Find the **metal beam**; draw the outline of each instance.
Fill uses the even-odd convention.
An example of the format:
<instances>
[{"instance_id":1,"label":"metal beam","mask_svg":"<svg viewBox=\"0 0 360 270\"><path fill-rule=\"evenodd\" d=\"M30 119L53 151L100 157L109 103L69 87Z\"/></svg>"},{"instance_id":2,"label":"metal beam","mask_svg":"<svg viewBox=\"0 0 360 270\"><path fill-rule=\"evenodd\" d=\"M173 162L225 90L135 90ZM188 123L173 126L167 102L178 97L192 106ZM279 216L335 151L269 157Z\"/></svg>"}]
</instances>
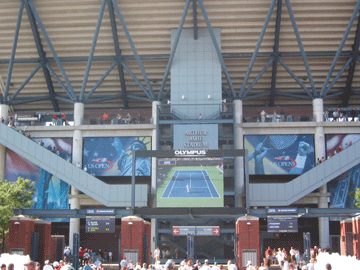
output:
<instances>
[{"instance_id":1,"label":"metal beam","mask_svg":"<svg viewBox=\"0 0 360 270\"><path fill-rule=\"evenodd\" d=\"M15 98L26 85L33 77L41 67L41 64L39 64L35 69L22 84L11 97L10 96L9 102L12 102Z\"/></svg>"},{"instance_id":2,"label":"metal beam","mask_svg":"<svg viewBox=\"0 0 360 270\"><path fill-rule=\"evenodd\" d=\"M355 72L356 66L357 61L356 61L358 53L359 53L360 39L360 12L359 14L357 28L355 34L354 43L352 46L353 52L355 56L352 59L352 61L349 67L347 78L346 80L345 91L341 98L342 102L342 107L346 107L349 105L349 101L352 94L352 85Z\"/></svg>"},{"instance_id":3,"label":"metal beam","mask_svg":"<svg viewBox=\"0 0 360 270\"><path fill-rule=\"evenodd\" d=\"M271 88L270 93L271 91L270 100L270 107L273 107L275 103L276 79L277 73L277 69L279 54L279 50L280 30L281 25L282 5L282 0L278 0L277 5L277 10L276 21L275 30L274 45L273 49L274 57L274 61L271 63L273 64L272 71L271 84Z\"/></svg>"},{"instance_id":4,"label":"metal beam","mask_svg":"<svg viewBox=\"0 0 360 270\"><path fill-rule=\"evenodd\" d=\"M252 88L262 76L264 74L271 64L272 63L274 62L274 58L271 58L269 61L259 74L254 80L245 92L243 96L243 97L247 97L246 96Z\"/></svg>"},{"instance_id":5,"label":"metal beam","mask_svg":"<svg viewBox=\"0 0 360 270\"><path fill-rule=\"evenodd\" d=\"M101 98L96 99L88 100L85 102L83 103L87 104L100 102L110 100L121 98L121 94L115 94L117 95L108 96Z\"/></svg>"},{"instance_id":6,"label":"metal beam","mask_svg":"<svg viewBox=\"0 0 360 270\"><path fill-rule=\"evenodd\" d=\"M57 100L55 98L55 92L53 84L50 73L46 66L47 64L47 59L45 51L44 51L38 28L36 22L33 12L30 7L28 1L25 6L28 16L30 24L36 45L36 47L38 52L40 64L43 70L47 86L49 92L50 100L53 106L55 112L61 111L60 110Z\"/></svg>"},{"instance_id":7,"label":"metal beam","mask_svg":"<svg viewBox=\"0 0 360 270\"><path fill-rule=\"evenodd\" d=\"M122 65L129 74L139 86L148 97L148 98L152 100L152 96L150 94L147 90L138 79L135 75L125 63L123 60L121 63Z\"/></svg>"},{"instance_id":8,"label":"metal beam","mask_svg":"<svg viewBox=\"0 0 360 270\"><path fill-rule=\"evenodd\" d=\"M158 96L158 100L161 100L162 94L164 90L165 86L171 67L176 51L177 47L180 37L188 10L190 5L190 1L192 0L187 0L185 6L176 36L173 43L170 54L169 59L167 65L159 92Z\"/></svg>"},{"instance_id":9,"label":"metal beam","mask_svg":"<svg viewBox=\"0 0 360 270\"><path fill-rule=\"evenodd\" d=\"M270 7L259 37L258 41L253 54L252 55L249 66L246 73L243 83L241 87L239 95L241 99L243 98L243 94L245 90L245 88L249 78L259 50L269 22L274 8L276 3L276 0L272 0Z\"/></svg>"},{"instance_id":10,"label":"metal beam","mask_svg":"<svg viewBox=\"0 0 360 270\"><path fill-rule=\"evenodd\" d=\"M70 98L76 100L77 98L75 93L62 65L53 46L51 41L41 20L31 0L25 0L30 8L35 18L37 23L40 28L49 47L54 57L54 59L59 68L66 83L69 91L71 95L70 94Z\"/></svg>"},{"instance_id":11,"label":"metal beam","mask_svg":"<svg viewBox=\"0 0 360 270\"><path fill-rule=\"evenodd\" d=\"M312 90L312 96L314 99L317 95L317 92L309 65L306 55L301 39L300 35L296 22L293 11L292 10L291 5L289 0L285 0L290 18L293 26L294 31L298 44L305 67L309 80Z\"/></svg>"},{"instance_id":12,"label":"metal beam","mask_svg":"<svg viewBox=\"0 0 360 270\"><path fill-rule=\"evenodd\" d=\"M262 97L268 96L270 95L270 91L267 92L259 94L250 95L246 97L243 99L244 101L256 99Z\"/></svg>"},{"instance_id":13,"label":"metal beam","mask_svg":"<svg viewBox=\"0 0 360 270\"><path fill-rule=\"evenodd\" d=\"M351 30L351 28L358 12L359 12L360 4L360 0L358 0L358 1L355 8L345 32L341 42L335 56L332 64L329 70L329 72L325 80L321 90L320 96L325 96L325 92L327 88L328 83L332 74L334 70L338 60L341 52L344 46L348 36Z\"/></svg>"},{"instance_id":14,"label":"metal beam","mask_svg":"<svg viewBox=\"0 0 360 270\"><path fill-rule=\"evenodd\" d=\"M66 86L62 83L61 79L57 76L53 69L49 66L49 64L46 65L47 68L57 81L64 90L69 96L71 99L72 95Z\"/></svg>"},{"instance_id":15,"label":"metal beam","mask_svg":"<svg viewBox=\"0 0 360 270\"><path fill-rule=\"evenodd\" d=\"M54 97L58 100L60 100L64 102L74 104L75 102L76 101L66 98L62 97L62 96L57 95Z\"/></svg>"},{"instance_id":16,"label":"metal beam","mask_svg":"<svg viewBox=\"0 0 360 270\"><path fill-rule=\"evenodd\" d=\"M278 60L280 63L287 71L295 80L305 91L309 96L313 98L313 95L312 94L307 88L300 80L291 70L282 60L280 57Z\"/></svg>"},{"instance_id":17,"label":"metal beam","mask_svg":"<svg viewBox=\"0 0 360 270\"><path fill-rule=\"evenodd\" d=\"M131 48L134 54L134 56L136 60L144 78L151 95L152 98L155 98L155 96L151 85L149 80L142 63L140 58L138 54L135 46L133 42L121 12L116 0L111 0L113 4L114 9L116 12L119 18L124 32L127 38Z\"/></svg>"},{"instance_id":18,"label":"metal beam","mask_svg":"<svg viewBox=\"0 0 360 270\"><path fill-rule=\"evenodd\" d=\"M197 13L197 0L193 0L193 19L194 29L193 27L194 31L194 40L197 40L198 38L198 30Z\"/></svg>"},{"instance_id":19,"label":"metal beam","mask_svg":"<svg viewBox=\"0 0 360 270\"><path fill-rule=\"evenodd\" d=\"M98 37L104 12L106 3L106 0L102 0L102 2L95 31L89 55L85 72L81 90L80 94L79 101L83 103L86 86L88 79L95 50Z\"/></svg>"},{"instance_id":20,"label":"metal beam","mask_svg":"<svg viewBox=\"0 0 360 270\"><path fill-rule=\"evenodd\" d=\"M4 97L3 95L2 103L7 102L7 98L9 91L10 84L12 75L13 67L17 45L19 34L21 24L21 20L24 7L24 2L22 1L21 0L18 15L16 27L13 44L10 60L9 65L7 78L5 86Z\"/></svg>"},{"instance_id":21,"label":"metal beam","mask_svg":"<svg viewBox=\"0 0 360 270\"><path fill-rule=\"evenodd\" d=\"M325 92L324 91L324 96L326 96L333 86L337 81L348 66L352 63L353 59L351 58L349 58L347 62L339 72L331 83L327 88Z\"/></svg>"},{"instance_id":22,"label":"metal beam","mask_svg":"<svg viewBox=\"0 0 360 270\"><path fill-rule=\"evenodd\" d=\"M36 97L30 98L30 97L27 99L22 101L14 102L13 102L8 105L19 105L28 103L41 101L46 100L47 100L51 97L48 95L46 96L40 97Z\"/></svg>"},{"instance_id":23,"label":"metal beam","mask_svg":"<svg viewBox=\"0 0 360 270\"><path fill-rule=\"evenodd\" d=\"M94 86L85 97L86 98L83 98L82 102L83 102L89 99L91 96L100 85L111 72L115 67L117 64L117 62L114 62L112 65L106 72L102 77Z\"/></svg>"},{"instance_id":24,"label":"metal beam","mask_svg":"<svg viewBox=\"0 0 360 270\"><path fill-rule=\"evenodd\" d=\"M119 43L117 29L115 17L115 13L112 1L108 0L108 6L112 31L114 46L116 57L116 61L118 69L119 78L122 92L123 104L124 102L124 108L127 109L129 108L129 104L128 102L126 86L124 74L123 67L121 64L121 51Z\"/></svg>"},{"instance_id":25,"label":"metal beam","mask_svg":"<svg viewBox=\"0 0 360 270\"><path fill-rule=\"evenodd\" d=\"M224 60L222 56L220 48L218 44L209 19L204 5L202 0L197 0L199 1L199 5L200 7L209 31L214 46L219 60L223 71L230 89L233 98L236 98L236 94L234 88L229 74Z\"/></svg>"},{"instance_id":26,"label":"metal beam","mask_svg":"<svg viewBox=\"0 0 360 270\"><path fill-rule=\"evenodd\" d=\"M308 96L304 96L291 93L281 92L276 93L280 96L286 96L294 98L309 100L313 99L312 98Z\"/></svg>"}]
</instances>

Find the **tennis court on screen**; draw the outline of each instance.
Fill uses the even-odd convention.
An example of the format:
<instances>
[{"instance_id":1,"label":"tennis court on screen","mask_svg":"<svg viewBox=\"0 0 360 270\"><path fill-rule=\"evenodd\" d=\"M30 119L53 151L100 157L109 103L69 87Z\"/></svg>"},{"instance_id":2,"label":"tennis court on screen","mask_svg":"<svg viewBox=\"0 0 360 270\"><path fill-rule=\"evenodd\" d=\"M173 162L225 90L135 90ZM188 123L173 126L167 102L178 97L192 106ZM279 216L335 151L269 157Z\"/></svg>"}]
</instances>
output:
<instances>
[{"instance_id":1,"label":"tennis court on screen","mask_svg":"<svg viewBox=\"0 0 360 270\"><path fill-rule=\"evenodd\" d=\"M173 175L161 197L162 198L220 198L219 194L211 180L208 174L205 170L176 170Z\"/></svg>"}]
</instances>

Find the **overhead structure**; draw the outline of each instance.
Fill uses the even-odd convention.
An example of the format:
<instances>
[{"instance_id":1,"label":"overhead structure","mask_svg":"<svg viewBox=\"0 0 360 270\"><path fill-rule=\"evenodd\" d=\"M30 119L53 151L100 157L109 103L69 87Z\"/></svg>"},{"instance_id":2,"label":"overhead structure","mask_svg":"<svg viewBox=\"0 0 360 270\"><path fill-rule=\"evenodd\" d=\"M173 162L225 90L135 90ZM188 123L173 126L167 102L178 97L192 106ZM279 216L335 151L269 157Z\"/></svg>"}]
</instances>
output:
<instances>
[{"instance_id":1,"label":"overhead structure","mask_svg":"<svg viewBox=\"0 0 360 270\"><path fill-rule=\"evenodd\" d=\"M38 111L49 111L72 110L75 102L86 103L86 109L117 108L151 108L151 102L171 100L170 82L172 61L177 48L176 42L171 48L171 30L177 28L179 33L186 28L194 28L194 40L198 40L198 28L208 28L222 68L222 98L228 100L241 99L244 106L285 106L298 105L311 106L311 99L324 98L324 105L334 107L360 106L359 71L355 68L359 61L359 14L360 0L337 1L263 0L245 1L185 0L181 1L165 0L154 2L139 2L128 0L90 0L40 1L26 0L14 1L6 0L0 2L0 31L2 38L0 54L0 75L4 81L0 97L0 103L12 106L16 112L33 110ZM221 47L216 43L212 28L221 29Z\"/></svg>"}]
</instances>

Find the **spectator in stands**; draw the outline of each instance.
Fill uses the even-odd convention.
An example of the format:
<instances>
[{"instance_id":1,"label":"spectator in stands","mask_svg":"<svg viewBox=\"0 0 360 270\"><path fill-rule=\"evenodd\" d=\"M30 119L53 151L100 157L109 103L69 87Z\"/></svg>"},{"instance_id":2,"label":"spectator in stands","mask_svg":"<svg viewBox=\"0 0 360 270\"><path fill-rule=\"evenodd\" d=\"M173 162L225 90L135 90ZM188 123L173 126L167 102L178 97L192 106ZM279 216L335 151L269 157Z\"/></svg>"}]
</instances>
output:
<instances>
[{"instance_id":1,"label":"spectator in stands","mask_svg":"<svg viewBox=\"0 0 360 270\"><path fill-rule=\"evenodd\" d=\"M358 115L358 113L355 107L353 107L350 113L351 117L352 117L352 121L355 121L355 117L359 116Z\"/></svg>"},{"instance_id":2,"label":"spectator in stands","mask_svg":"<svg viewBox=\"0 0 360 270\"><path fill-rule=\"evenodd\" d=\"M118 124L122 124L122 120L123 122L121 114L117 114Z\"/></svg>"},{"instance_id":3,"label":"spectator in stands","mask_svg":"<svg viewBox=\"0 0 360 270\"><path fill-rule=\"evenodd\" d=\"M339 108L335 110L334 109L333 115L334 121L338 121L338 120L340 116L340 108Z\"/></svg>"},{"instance_id":4,"label":"spectator in stands","mask_svg":"<svg viewBox=\"0 0 360 270\"><path fill-rule=\"evenodd\" d=\"M132 118L129 112L127 115L127 124L130 124L132 120Z\"/></svg>"},{"instance_id":5,"label":"spectator in stands","mask_svg":"<svg viewBox=\"0 0 360 270\"><path fill-rule=\"evenodd\" d=\"M329 112L330 111L326 110L324 112L324 121L328 121L327 120L329 117Z\"/></svg>"},{"instance_id":6,"label":"spectator in stands","mask_svg":"<svg viewBox=\"0 0 360 270\"><path fill-rule=\"evenodd\" d=\"M283 122L284 122L285 118L285 113L283 109L282 109L280 113L280 121Z\"/></svg>"},{"instance_id":7,"label":"spectator in stands","mask_svg":"<svg viewBox=\"0 0 360 270\"><path fill-rule=\"evenodd\" d=\"M67 115L66 114L62 112L61 115L62 113L62 125L66 125L67 123Z\"/></svg>"},{"instance_id":8,"label":"spectator in stands","mask_svg":"<svg viewBox=\"0 0 360 270\"><path fill-rule=\"evenodd\" d=\"M265 118L267 113L266 114L265 110L262 110L260 114L260 116L261 122L265 122Z\"/></svg>"},{"instance_id":9,"label":"spectator in stands","mask_svg":"<svg viewBox=\"0 0 360 270\"><path fill-rule=\"evenodd\" d=\"M54 125L56 125L57 118L57 114L55 113L54 112L52 119L53 126Z\"/></svg>"},{"instance_id":10,"label":"spectator in stands","mask_svg":"<svg viewBox=\"0 0 360 270\"><path fill-rule=\"evenodd\" d=\"M106 124L108 122L109 114L105 112L104 113L102 117L103 123Z\"/></svg>"},{"instance_id":11,"label":"spectator in stands","mask_svg":"<svg viewBox=\"0 0 360 270\"><path fill-rule=\"evenodd\" d=\"M200 112L199 116L199 120L202 120L202 114Z\"/></svg>"},{"instance_id":12,"label":"spectator in stands","mask_svg":"<svg viewBox=\"0 0 360 270\"><path fill-rule=\"evenodd\" d=\"M332 268L331 264L329 263L327 263L325 267L326 270L331 270Z\"/></svg>"}]
</instances>

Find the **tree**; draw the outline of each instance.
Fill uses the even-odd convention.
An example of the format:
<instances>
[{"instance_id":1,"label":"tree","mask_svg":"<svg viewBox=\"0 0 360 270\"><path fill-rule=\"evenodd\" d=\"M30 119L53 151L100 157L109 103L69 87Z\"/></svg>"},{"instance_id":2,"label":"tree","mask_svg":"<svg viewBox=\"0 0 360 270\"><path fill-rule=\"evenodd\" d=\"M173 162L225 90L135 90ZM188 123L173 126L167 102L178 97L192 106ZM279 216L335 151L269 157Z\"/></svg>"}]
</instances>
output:
<instances>
[{"instance_id":1,"label":"tree","mask_svg":"<svg viewBox=\"0 0 360 270\"><path fill-rule=\"evenodd\" d=\"M6 180L0 182L0 238L1 250L3 254L5 247L5 239L6 239L10 223L9 222L10 218L14 215L13 210L16 209L21 209L30 208L33 203L32 197L33 197L35 190L35 183L28 179L18 177L17 182L10 182Z\"/></svg>"},{"instance_id":2,"label":"tree","mask_svg":"<svg viewBox=\"0 0 360 270\"><path fill-rule=\"evenodd\" d=\"M356 191L354 192L349 192L349 194L355 201L356 202L352 205L356 208L360 208L360 188L356 188Z\"/></svg>"}]
</instances>

